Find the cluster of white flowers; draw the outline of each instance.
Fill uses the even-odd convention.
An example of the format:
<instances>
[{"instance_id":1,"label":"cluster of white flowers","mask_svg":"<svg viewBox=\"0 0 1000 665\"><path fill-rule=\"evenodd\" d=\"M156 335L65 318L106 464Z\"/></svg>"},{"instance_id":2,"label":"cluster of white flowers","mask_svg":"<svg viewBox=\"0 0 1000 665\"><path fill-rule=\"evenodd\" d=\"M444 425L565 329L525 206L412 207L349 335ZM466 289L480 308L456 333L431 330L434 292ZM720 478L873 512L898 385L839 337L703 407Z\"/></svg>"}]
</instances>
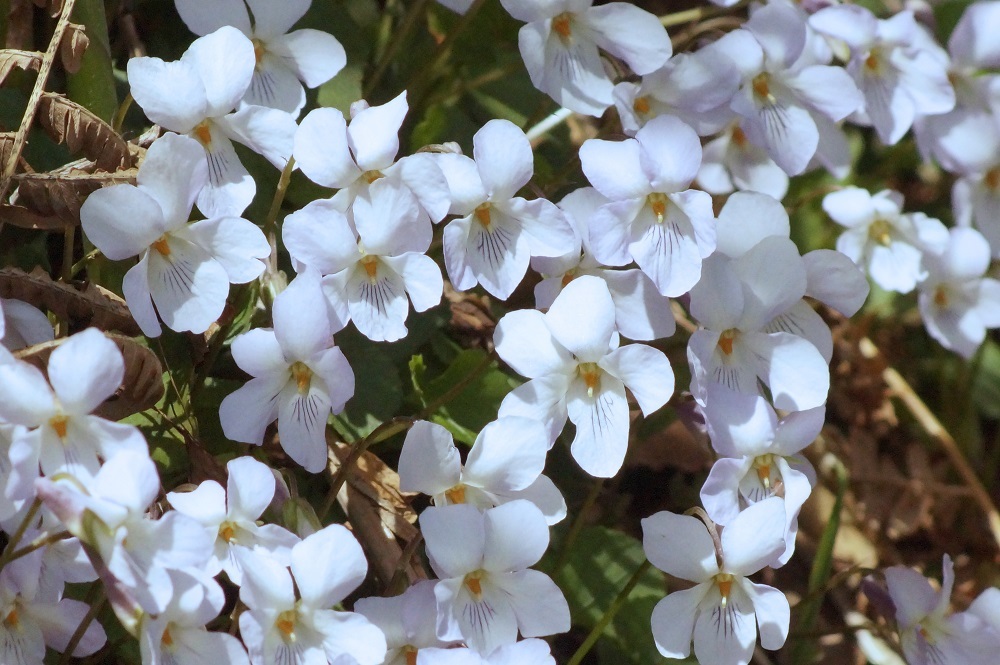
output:
<instances>
[{"instance_id":1,"label":"cluster of white flowers","mask_svg":"<svg viewBox=\"0 0 1000 665\"><path fill-rule=\"evenodd\" d=\"M532 84L570 111L597 116L615 105L627 137L586 140L578 155L589 184L554 202L517 196L533 178L533 153L525 132L507 120L490 120L475 134L472 157L442 149L401 156L398 133L409 110L405 91L381 106L355 101L348 114L322 107L297 120L309 88L327 81L346 64L343 47L325 32L292 29L310 0L176 0L180 16L198 37L176 63L143 56L127 63L132 95L149 119L170 131L149 147L134 184L117 184L93 192L80 211L83 231L93 245L114 262L139 257L123 279L128 308L146 336L161 335L161 327L203 334L223 313L230 287L260 278L273 247L260 227L242 216L257 192L232 140L337 192L287 215L279 237L297 275L271 306L271 327L251 329L231 342L232 358L252 378L220 404L221 429L232 441L260 445L274 420L284 453L311 474L328 468L327 423L354 396L355 374L333 337L348 325L376 343L403 339L408 315L439 305L444 285L442 270L428 252L437 234L448 279L457 291L481 288L505 301L534 269L536 309L508 311L495 327L495 354L527 381L510 391L463 461L447 428L424 420L411 425L399 459L400 489L432 497L418 521L436 580L418 583L398 597L359 599L352 613L335 608L364 582L368 565L357 539L342 524L297 533L260 519L284 497L281 477L252 456L230 460L226 488L214 481L164 495L141 431L91 414L123 382L124 362L115 343L94 328L72 335L51 352L45 374L0 347L0 526L14 538L0 560L0 663L38 663L47 647L64 651L88 607L62 596L64 583L99 579L121 624L140 642L143 663L397 663L405 665L555 663L542 637L570 630L569 604L550 576L533 569L549 546L549 527L567 516L566 502L544 470L548 453L572 421L571 454L584 472L603 479L619 473L630 443L630 398L647 417L675 396L674 368L653 342L675 334L674 308L686 308L696 328L687 344L690 390L718 457L701 491L705 519L661 512L642 520L645 554L655 567L696 585L663 598L650 619L657 648L668 658L695 656L705 665L748 665L759 633L764 649L780 649L788 636L790 605L780 590L747 579L762 568L783 566L794 553L798 514L817 479L801 451L821 433L830 381L832 334L812 300L851 317L868 298L868 281L902 294L916 289L928 332L947 347L969 357L1000 320L1000 282L985 276L992 257L1000 256L1000 107L990 95L1000 79L981 70L1000 66L1000 1L977 3L966 10L946 53L907 10L883 21L858 5L835 5L814 12L786 0L752 5L747 23L692 52L675 54L658 17L622 2L500 0L521 27L519 45ZM872 127L883 143L896 143L913 126L924 153L955 174L956 228L917 212L904 215L901 195L846 187L826 196L822 208L846 230L834 250L798 251L782 199L791 176L821 167L842 178L851 168L844 121ZM951 573L946 562L945 590L937 596L908 568L885 573L909 661L987 665L1000 646L996 593L965 613L947 615ZM11 349L53 339L46 317L24 303L0 300L3 344ZM206 628L224 608L221 572L240 590L239 637ZM99 623L89 623L71 654L93 655L106 640ZM717 215L710 194L729 194ZM472 3L441 0L460 13ZM194 204L205 219L189 223Z\"/></svg>"}]
</instances>

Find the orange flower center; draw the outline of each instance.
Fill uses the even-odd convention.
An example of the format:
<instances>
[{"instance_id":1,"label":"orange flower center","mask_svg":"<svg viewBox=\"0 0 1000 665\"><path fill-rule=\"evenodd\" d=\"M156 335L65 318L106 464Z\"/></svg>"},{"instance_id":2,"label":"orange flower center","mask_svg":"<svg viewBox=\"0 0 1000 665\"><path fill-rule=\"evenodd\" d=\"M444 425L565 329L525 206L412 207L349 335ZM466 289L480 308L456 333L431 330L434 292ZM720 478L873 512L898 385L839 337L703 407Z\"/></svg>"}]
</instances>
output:
<instances>
[{"instance_id":1,"label":"orange flower center","mask_svg":"<svg viewBox=\"0 0 1000 665\"><path fill-rule=\"evenodd\" d=\"M58 415L52 417L49 421L49 423L60 439L65 439L67 435L67 430L69 418L64 415Z\"/></svg>"}]
</instances>

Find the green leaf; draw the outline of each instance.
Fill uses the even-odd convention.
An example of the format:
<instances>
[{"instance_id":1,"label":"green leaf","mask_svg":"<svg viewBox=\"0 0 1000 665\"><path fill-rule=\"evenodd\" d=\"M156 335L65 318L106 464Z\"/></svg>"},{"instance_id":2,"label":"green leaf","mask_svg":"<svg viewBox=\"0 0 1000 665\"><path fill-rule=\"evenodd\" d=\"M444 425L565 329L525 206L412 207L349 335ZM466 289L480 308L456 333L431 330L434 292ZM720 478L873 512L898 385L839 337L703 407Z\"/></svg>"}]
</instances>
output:
<instances>
[{"instance_id":1,"label":"green leaf","mask_svg":"<svg viewBox=\"0 0 1000 665\"><path fill-rule=\"evenodd\" d=\"M364 437L384 421L396 416L402 402L402 383L396 368L380 346L357 341L346 335L341 338L340 346L355 373L355 394L339 417L334 419L335 428L351 441Z\"/></svg>"},{"instance_id":2,"label":"green leaf","mask_svg":"<svg viewBox=\"0 0 1000 665\"><path fill-rule=\"evenodd\" d=\"M582 530L575 542L565 564L554 579L566 595L574 624L589 629L596 625L621 590L646 558L641 543L629 535L603 527L587 527ZM605 654L598 660L602 663L631 663L638 665L663 662L653 640L650 624L652 609L665 595L666 584L663 572L651 567L642 576L623 607L605 629L602 639L597 643L598 653Z\"/></svg>"},{"instance_id":3,"label":"green leaf","mask_svg":"<svg viewBox=\"0 0 1000 665\"><path fill-rule=\"evenodd\" d=\"M499 369L498 365L494 360L457 394L453 396L432 415L431 420L449 429L456 439L470 445L475 442L476 433L495 418L502 400L518 383ZM448 393L458 384L466 380L473 373L480 370L487 357L487 353L479 349L461 350L445 371L425 384L423 398L428 405Z\"/></svg>"},{"instance_id":4,"label":"green leaf","mask_svg":"<svg viewBox=\"0 0 1000 665\"><path fill-rule=\"evenodd\" d=\"M987 339L981 352L981 359L979 369L974 375L971 392L973 401L980 413L990 418L1000 419L1000 347L991 340Z\"/></svg>"},{"instance_id":5,"label":"green leaf","mask_svg":"<svg viewBox=\"0 0 1000 665\"><path fill-rule=\"evenodd\" d=\"M345 117L349 117L349 110L352 103L362 98L362 88L363 68L356 64L349 64L332 79L319 87L317 100L320 106L336 108L343 113Z\"/></svg>"}]
</instances>

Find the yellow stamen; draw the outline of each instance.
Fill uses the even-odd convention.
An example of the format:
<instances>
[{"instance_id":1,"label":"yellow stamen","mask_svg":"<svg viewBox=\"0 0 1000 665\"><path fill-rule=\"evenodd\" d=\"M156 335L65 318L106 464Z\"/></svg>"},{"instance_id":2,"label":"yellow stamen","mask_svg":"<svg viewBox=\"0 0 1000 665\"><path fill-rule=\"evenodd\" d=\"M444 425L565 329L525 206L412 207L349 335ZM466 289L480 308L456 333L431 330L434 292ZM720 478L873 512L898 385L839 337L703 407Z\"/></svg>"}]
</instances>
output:
<instances>
[{"instance_id":1,"label":"yellow stamen","mask_svg":"<svg viewBox=\"0 0 1000 665\"><path fill-rule=\"evenodd\" d=\"M151 244L151 247L157 251L161 255L165 257L169 256L171 254L171 250L165 236L166 235L162 236Z\"/></svg>"},{"instance_id":2,"label":"yellow stamen","mask_svg":"<svg viewBox=\"0 0 1000 665\"><path fill-rule=\"evenodd\" d=\"M595 389L599 386L601 371L596 363L581 363L578 368L579 373L587 388L588 397L593 397Z\"/></svg>"},{"instance_id":3,"label":"yellow stamen","mask_svg":"<svg viewBox=\"0 0 1000 665\"><path fill-rule=\"evenodd\" d=\"M995 191L1000 190L1000 166L991 169L984 175L984 185L991 190Z\"/></svg>"},{"instance_id":4,"label":"yellow stamen","mask_svg":"<svg viewBox=\"0 0 1000 665\"><path fill-rule=\"evenodd\" d=\"M254 48L254 52L256 64L259 65L261 62L266 51L265 45L260 41L254 38L252 41Z\"/></svg>"},{"instance_id":5,"label":"yellow stamen","mask_svg":"<svg viewBox=\"0 0 1000 665\"><path fill-rule=\"evenodd\" d=\"M235 530L232 524L228 522L224 522L220 527L219 531L219 535L224 541L228 542L232 542L235 537Z\"/></svg>"},{"instance_id":6,"label":"yellow stamen","mask_svg":"<svg viewBox=\"0 0 1000 665\"><path fill-rule=\"evenodd\" d=\"M865 66L868 70L875 71L879 69L880 65L880 54L878 49L872 49L869 53L864 62Z\"/></svg>"},{"instance_id":7,"label":"yellow stamen","mask_svg":"<svg viewBox=\"0 0 1000 665\"><path fill-rule=\"evenodd\" d=\"M947 291L943 285L939 285L935 290L933 300L938 307L945 308L949 305L949 299Z\"/></svg>"},{"instance_id":8,"label":"yellow stamen","mask_svg":"<svg viewBox=\"0 0 1000 665\"><path fill-rule=\"evenodd\" d=\"M163 645L169 647L173 645L173 639L171 635L169 629L169 625L164 631L161 637L161 641Z\"/></svg>"},{"instance_id":9,"label":"yellow stamen","mask_svg":"<svg viewBox=\"0 0 1000 665\"><path fill-rule=\"evenodd\" d=\"M728 598L732 589L734 578L733 574L721 573L715 576L715 581L722 597L721 605L724 609L728 602Z\"/></svg>"},{"instance_id":10,"label":"yellow stamen","mask_svg":"<svg viewBox=\"0 0 1000 665\"><path fill-rule=\"evenodd\" d=\"M733 346L737 331L734 329L730 329L725 331L721 334L718 342L718 346L727 357L733 353Z\"/></svg>"},{"instance_id":11,"label":"yellow stamen","mask_svg":"<svg viewBox=\"0 0 1000 665\"><path fill-rule=\"evenodd\" d=\"M408 645L403 648L405 655L406 665L416 665L417 659L418 649Z\"/></svg>"},{"instance_id":12,"label":"yellow stamen","mask_svg":"<svg viewBox=\"0 0 1000 665\"><path fill-rule=\"evenodd\" d=\"M570 270L565 273L561 281L561 285L564 287L568 285L575 277L574 271Z\"/></svg>"},{"instance_id":13,"label":"yellow stamen","mask_svg":"<svg viewBox=\"0 0 1000 665\"><path fill-rule=\"evenodd\" d=\"M478 571L465 575L464 584L472 594L475 600L480 600L482 596L482 589L480 580L482 573Z\"/></svg>"},{"instance_id":14,"label":"yellow stamen","mask_svg":"<svg viewBox=\"0 0 1000 665\"><path fill-rule=\"evenodd\" d=\"M663 223L665 217L668 200L665 194L661 193L654 193L647 196L647 201L656 216L657 223Z\"/></svg>"},{"instance_id":15,"label":"yellow stamen","mask_svg":"<svg viewBox=\"0 0 1000 665\"><path fill-rule=\"evenodd\" d=\"M891 237L892 225L884 219L877 219L870 225L868 234L870 239L879 244L886 247L890 246L892 239Z\"/></svg>"},{"instance_id":16,"label":"yellow stamen","mask_svg":"<svg viewBox=\"0 0 1000 665\"><path fill-rule=\"evenodd\" d=\"M17 609L16 607L10 611L4 619L4 624L13 628L19 627L19 618Z\"/></svg>"},{"instance_id":17,"label":"yellow stamen","mask_svg":"<svg viewBox=\"0 0 1000 665\"><path fill-rule=\"evenodd\" d=\"M295 640L295 622L296 616L294 610L286 610L278 615L275 626L282 634L285 640Z\"/></svg>"},{"instance_id":18,"label":"yellow stamen","mask_svg":"<svg viewBox=\"0 0 1000 665\"><path fill-rule=\"evenodd\" d=\"M761 73L754 78L752 82L752 88L755 95L769 101L773 101L773 96L770 92L769 87L769 75L766 73Z\"/></svg>"},{"instance_id":19,"label":"yellow stamen","mask_svg":"<svg viewBox=\"0 0 1000 665\"><path fill-rule=\"evenodd\" d=\"M207 121L203 121L192 130L195 136L202 144L206 146L210 144L212 139L211 132Z\"/></svg>"},{"instance_id":20,"label":"yellow stamen","mask_svg":"<svg viewBox=\"0 0 1000 665\"><path fill-rule=\"evenodd\" d=\"M313 373L307 366L300 362L295 362L290 369L292 376L296 382L298 391L301 395L305 395L309 390Z\"/></svg>"},{"instance_id":21,"label":"yellow stamen","mask_svg":"<svg viewBox=\"0 0 1000 665\"><path fill-rule=\"evenodd\" d=\"M483 203L475 209L474 214L481 225L489 232L492 221L491 223L491 216L490 212L491 204L487 203Z\"/></svg>"},{"instance_id":22,"label":"yellow stamen","mask_svg":"<svg viewBox=\"0 0 1000 665\"><path fill-rule=\"evenodd\" d=\"M361 262L365 270L367 275L372 282L376 281L377 275L377 257L369 255L361 259Z\"/></svg>"},{"instance_id":23,"label":"yellow stamen","mask_svg":"<svg viewBox=\"0 0 1000 665\"><path fill-rule=\"evenodd\" d=\"M644 115L650 113L650 107L649 100L648 96L642 96L636 98L633 104L633 109L637 114Z\"/></svg>"},{"instance_id":24,"label":"yellow stamen","mask_svg":"<svg viewBox=\"0 0 1000 665\"><path fill-rule=\"evenodd\" d=\"M774 459L773 454L765 454L755 458L754 465L758 478L766 490L771 490L770 476L771 469Z\"/></svg>"},{"instance_id":25,"label":"yellow stamen","mask_svg":"<svg viewBox=\"0 0 1000 665\"><path fill-rule=\"evenodd\" d=\"M552 30L555 31L563 42L567 42L570 38L572 34L572 30L571 23L572 15L568 13L563 13L552 19Z\"/></svg>"},{"instance_id":26,"label":"yellow stamen","mask_svg":"<svg viewBox=\"0 0 1000 665\"><path fill-rule=\"evenodd\" d=\"M461 484L458 484L445 492L446 497L451 504L460 504L465 503L465 486Z\"/></svg>"},{"instance_id":27,"label":"yellow stamen","mask_svg":"<svg viewBox=\"0 0 1000 665\"><path fill-rule=\"evenodd\" d=\"M55 431L57 435L60 439L65 439L67 435L68 417L64 415L59 415L52 417L49 421L49 423Z\"/></svg>"},{"instance_id":28,"label":"yellow stamen","mask_svg":"<svg viewBox=\"0 0 1000 665\"><path fill-rule=\"evenodd\" d=\"M377 170L370 170L363 173L362 176L368 184L371 184L380 178L384 177L384 174Z\"/></svg>"},{"instance_id":29,"label":"yellow stamen","mask_svg":"<svg viewBox=\"0 0 1000 665\"><path fill-rule=\"evenodd\" d=\"M747 144L748 140L744 131L738 126L733 129L732 136L732 140L737 146L742 148Z\"/></svg>"}]
</instances>

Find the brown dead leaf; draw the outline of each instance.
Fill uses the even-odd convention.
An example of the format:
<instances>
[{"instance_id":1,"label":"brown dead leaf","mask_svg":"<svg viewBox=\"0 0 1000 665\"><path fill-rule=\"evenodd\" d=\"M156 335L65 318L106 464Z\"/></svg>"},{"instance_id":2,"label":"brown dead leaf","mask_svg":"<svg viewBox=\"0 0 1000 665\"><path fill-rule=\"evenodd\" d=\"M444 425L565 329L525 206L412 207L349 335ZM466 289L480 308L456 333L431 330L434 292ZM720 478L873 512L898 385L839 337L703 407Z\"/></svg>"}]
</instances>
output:
<instances>
[{"instance_id":1,"label":"brown dead leaf","mask_svg":"<svg viewBox=\"0 0 1000 665\"><path fill-rule=\"evenodd\" d=\"M37 114L37 121L51 138L59 143L65 143L72 153L81 153L96 164L96 168L108 172L113 172L132 166L132 154L126 141L114 131L112 127L84 107L56 93L44 92L41 97Z\"/></svg>"},{"instance_id":2,"label":"brown dead leaf","mask_svg":"<svg viewBox=\"0 0 1000 665\"><path fill-rule=\"evenodd\" d=\"M0 165L5 164L14 145L15 137L15 132L0 132Z\"/></svg>"},{"instance_id":3,"label":"brown dead leaf","mask_svg":"<svg viewBox=\"0 0 1000 665\"><path fill-rule=\"evenodd\" d=\"M121 351L124 359L125 370L122 382L114 394L95 410L93 414L116 421L138 412L151 408L164 394L162 379L163 369L155 353L128 337L112 334L106 336L113 341ZM69 338L62 338L27 348L14 353L16 357L32 364L45 372L51 352Z\"/></svg>"},{"instance_id":4,"label":"brown dead leaf","mask_svg":"<svg viewBox=\"0 0 1000 665\"><path fill-rule=\"evenodd\" d=\"M85 32L85 26L71 23L69 23L60 45L60 58L65 70L70 73L76 73L80 68L83 56L89 45L90 41Z\"/></svg>"},{"instance_id":5,"label":"brown dead leaf","mask_svg":"<svg viewBox=\"0 0 1000 665\"><path fill-rule=\"evenodd\" d=\"M0 51L0 84L1 86L9 74L15 69L29 70L37 72L41 64L43 56L42 52L13 49L5 49Z\"/></svg>"},{"instance_id":6,"label":"brown dead leaf","mask_svg":"<svg viewBox=\"0 0 1000 665\"><path fill-rule=\"evenodd\" d=\"M124 301L118 296L95 284L69 284L53 281L43 269L37 268L30 274L13 267L0 268L0 297L22 300L42 309L51 311L58 317L69 320L74 329L91 326L107 331L115 331L134 337L141 334Z\"/></svg>"},{"instance_id":7,"label":"brown dead leaf","mask_svg":"<svg viewBox=\"0 0 1000 665\"><path fill-rule=\"evenodd\" d=\"M0 222L21 228L44 231L62 231L76 224L68 223L58 217L41 215L23 206L4 204L0 204Z\"/></svg>"},{"instance_id":8,"label":"brown dead leaf","mask_svg":"<svg viewBox=\"0 0 1000 665\"><path fill-rule=\"evenodd\" d=\"M88 160L79 160L51 172L41 173L19 174L13 177L19 185L11 200L13 204L21 206L44 218L56 218L61 224L53 222L53 226L60 228L80 224L79 211L86 198L94 191L106 185L127 183L134 184L137 172L134 168L113 173L93 172L97 165Z\"/></svg>"}]
</instances>

